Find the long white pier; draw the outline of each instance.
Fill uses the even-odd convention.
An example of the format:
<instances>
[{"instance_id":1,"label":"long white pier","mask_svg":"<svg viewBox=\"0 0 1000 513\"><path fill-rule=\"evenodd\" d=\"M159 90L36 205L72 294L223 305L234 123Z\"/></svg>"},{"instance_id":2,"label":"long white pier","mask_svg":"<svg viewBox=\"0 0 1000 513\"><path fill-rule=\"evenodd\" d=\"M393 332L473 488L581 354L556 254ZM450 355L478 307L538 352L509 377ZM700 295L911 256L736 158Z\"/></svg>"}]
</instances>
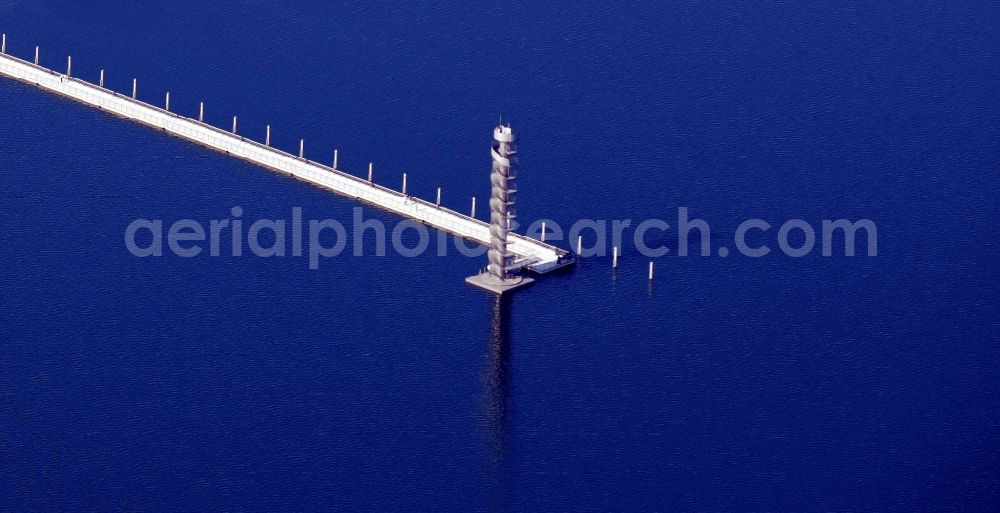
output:
<instances>
[{"instance_id":1,"label":"long white pier","mask_svg":"<svg viewBox=\"0 0 1000 513\"><path fill-rule=\"evenodd\" d=\"M103 76L100 84L96 85L72 76L72 61L68 59L66 73L57 72L7 54L5 36L0 54L0 74L143 124L157 128L179 137L270 169L289 174L344 196L350 197L480 244L490 245L490 224L438 205L385 187L322 164L307 160L302 152L297 156L271 147L268 140L262 143L239 136L235 117L233 129L228 131L211 126L197 119L189 118L169 111L169 96L164 108L148 104L128 95L120 94L103 87ZM526 236L510 233L507 248L516 258L517 265L541 274L572 263L574 259L567 251ZM485 183L489 175L484 171L482 177Z\"/></svg>"}]
</instances>

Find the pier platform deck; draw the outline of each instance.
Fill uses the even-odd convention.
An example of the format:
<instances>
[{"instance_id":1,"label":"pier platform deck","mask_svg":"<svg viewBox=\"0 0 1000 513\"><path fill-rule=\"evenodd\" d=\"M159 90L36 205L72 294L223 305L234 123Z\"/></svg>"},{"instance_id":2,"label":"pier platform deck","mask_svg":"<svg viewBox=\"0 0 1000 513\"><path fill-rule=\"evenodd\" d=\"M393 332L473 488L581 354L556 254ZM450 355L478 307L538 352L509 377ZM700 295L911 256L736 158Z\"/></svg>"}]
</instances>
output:
<instances>
[{"instance_id":1,"label":"pier platform deck","mask_svg":"<svg viewBox=\"0 0 1000 513\"><path fill-rule=\"evenodd\" d=\"M5 53L0 53L0 75L21 81L131 120L159 129L181 138L276 171L286 173L346 197L353 198L404 217L483 245L488 245L490 240L489 224L485 222L427 201L379 185L337 169L288 153L265 144L216 127L74 77L48 69ZM510 233L507 249L516 256L516 262L522 267L537 273L544 273L572 263L573 259L569 252L527 236ZM489 175L484 170L483 181Z\"/></svg>"}]
</instances>

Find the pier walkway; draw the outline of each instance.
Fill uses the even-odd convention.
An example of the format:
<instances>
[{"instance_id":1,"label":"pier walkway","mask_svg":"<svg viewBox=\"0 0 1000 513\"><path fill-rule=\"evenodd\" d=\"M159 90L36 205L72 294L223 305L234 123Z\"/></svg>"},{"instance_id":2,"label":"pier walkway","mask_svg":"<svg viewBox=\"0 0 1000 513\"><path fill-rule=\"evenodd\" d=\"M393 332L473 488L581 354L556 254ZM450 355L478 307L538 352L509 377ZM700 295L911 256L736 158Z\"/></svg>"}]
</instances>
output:
<instances>
[{"instance_id":1,"label":"pier walkway","mask_svg":"<svg viewBox=\"0 0 1000 513\"><path fill-rule=\"evenodd\" d=\"M320 164L238 135L235 125L230 132L169 111L169 98L164 109L71 76L71 59L67 64L67 73L57 72L7 54L4 49L0 56L0 74L140 123L160 129L176 136L270 169L289 174L344 196L350 197L488 247L490 240L489 224L439 205L382 186L331 167ZM526 236L510 233L507 248L515 257L515 265L541 274L572 263L573 259L567 251ZM483 182L489 178L484 160Z\"/></svg>"}]
</instances>

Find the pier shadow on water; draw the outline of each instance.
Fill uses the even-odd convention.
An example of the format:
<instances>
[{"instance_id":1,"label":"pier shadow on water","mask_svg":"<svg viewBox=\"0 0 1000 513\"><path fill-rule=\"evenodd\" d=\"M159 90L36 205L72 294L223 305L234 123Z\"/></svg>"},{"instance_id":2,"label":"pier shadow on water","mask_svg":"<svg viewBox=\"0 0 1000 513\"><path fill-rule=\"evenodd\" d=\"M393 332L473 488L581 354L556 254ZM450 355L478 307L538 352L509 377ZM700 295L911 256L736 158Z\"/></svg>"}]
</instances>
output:
<instances>
[{"instance_id":1,"label":"pier shadow on water","mask_svg":"<svg viewBox=\"0 0 1000 513\"><path fill-rule=\"evenodd\" d=\"M487 365L483 377L483 397L481 406L486 462L485 474L492 488L490 511L501 511L505 509L508 497L508 480L509 474L508 459L511 449L510 387L511 383L510 341L511 300L510 296L497 296L492 299L492 313L487 355Z\"/></svg>"}]
</instances>

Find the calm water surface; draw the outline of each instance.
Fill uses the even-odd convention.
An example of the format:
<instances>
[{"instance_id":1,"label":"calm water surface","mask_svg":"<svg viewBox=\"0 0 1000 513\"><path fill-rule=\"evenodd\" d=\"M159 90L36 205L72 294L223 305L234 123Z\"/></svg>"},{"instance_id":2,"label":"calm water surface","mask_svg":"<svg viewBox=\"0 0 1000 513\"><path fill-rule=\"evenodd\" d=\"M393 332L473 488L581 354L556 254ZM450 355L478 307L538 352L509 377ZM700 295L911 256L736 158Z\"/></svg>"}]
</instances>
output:
<instances>
[{"instance_id":1,"label":"calm water surface","mask_svg":"<svg viewBox=\"0 0 1000 513\"><path fill-rule=\"evenodd\" d=\"M222 127L239 114L241 133L260 139L270 123L275 145L291 150L305 137L308 157L324 162L339 147L342 167L361 176L373 159L378 182L398 188L405 169L411 192L430 199L441 185L446 204L464 211L471 196L488 196L489 132L500 114L522 132L519 210L522 219L673 219L682 205L714 226L713 244L726 244L741 220L871 218L879 225L879 257L749 257L676 257L676 251L658 260L656 282L646 284L646 259L626 245L618 273L600 256L499 303L462 282L485 262L462 257L341 256L310 272L306 258L134 258L122 243L125 227L136 218L219 220L238 204L249 218L288 218L294 206L310 217L350 221L354 202L5 79L0 94L0 511L994 511L1000 502L1000 362L997 265L1000 8L991 0L857 2L442 2L101 2L0 0L0 25L11 52L27 58L41 44L43 64L59 68L72 53L75 75L93 80L106 68L108 86L124 92L138 76L140 97L156 103L170 90L174 110L193 115L204 100L208 121ZM395 226L399 219L367 207L364 214Z\"/></svg>"}]
</instances>

